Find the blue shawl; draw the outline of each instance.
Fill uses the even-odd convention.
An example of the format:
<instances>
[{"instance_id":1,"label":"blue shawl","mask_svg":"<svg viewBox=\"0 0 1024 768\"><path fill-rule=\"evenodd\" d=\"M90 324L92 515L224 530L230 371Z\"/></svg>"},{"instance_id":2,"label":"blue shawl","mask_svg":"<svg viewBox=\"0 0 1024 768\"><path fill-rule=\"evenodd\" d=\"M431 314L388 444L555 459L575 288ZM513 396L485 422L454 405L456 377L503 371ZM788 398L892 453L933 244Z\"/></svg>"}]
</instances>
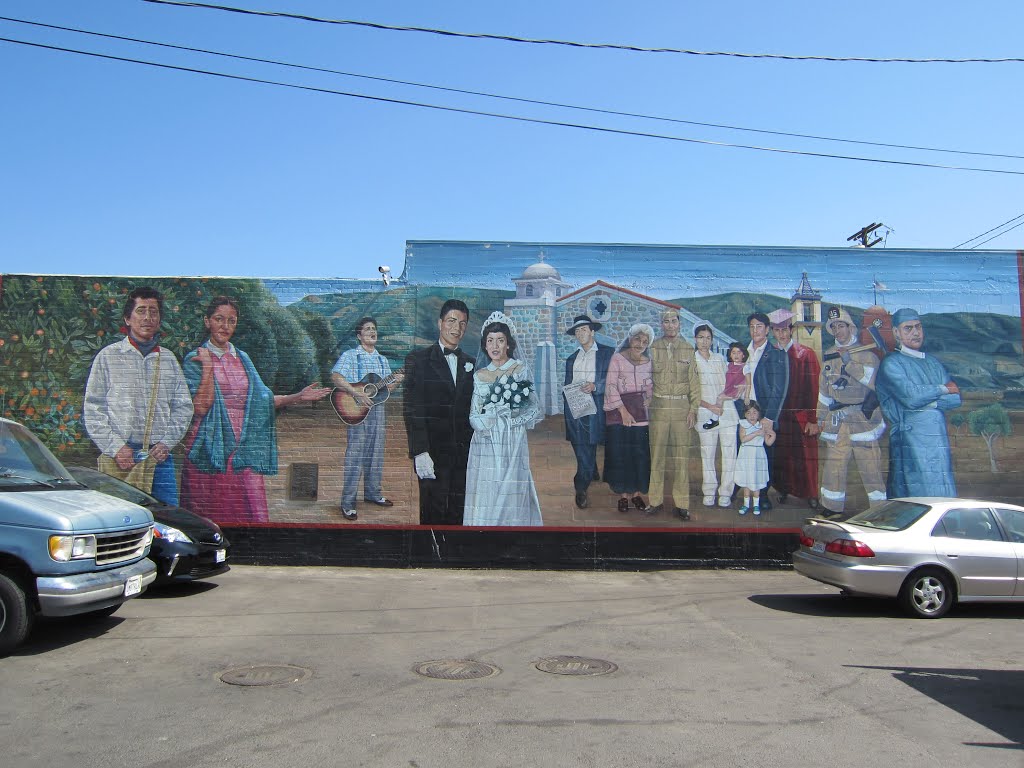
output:
<instances>
[{"instance_id":1,"label":"blue shawl","mask_svg":"<svg viewBox=\"0 0 1024 768\"><path fill-rule=\"evenodd\" d=\"M235 473L248 468L261 475L277 475L278 465L276 438L274 394L261 379L248 355L236 347L236 351L248 376L248 391L240 439L236 441L224 399L214 380L214 403L199 423L194 442L188 452L188 459L203 473L226 473L229 459L234 453L232 464ZM192 350L185 358L183 371L193 398L198 389L202 374L202 366L195 360L197 352Z\"/></svg>"}]
</instances>

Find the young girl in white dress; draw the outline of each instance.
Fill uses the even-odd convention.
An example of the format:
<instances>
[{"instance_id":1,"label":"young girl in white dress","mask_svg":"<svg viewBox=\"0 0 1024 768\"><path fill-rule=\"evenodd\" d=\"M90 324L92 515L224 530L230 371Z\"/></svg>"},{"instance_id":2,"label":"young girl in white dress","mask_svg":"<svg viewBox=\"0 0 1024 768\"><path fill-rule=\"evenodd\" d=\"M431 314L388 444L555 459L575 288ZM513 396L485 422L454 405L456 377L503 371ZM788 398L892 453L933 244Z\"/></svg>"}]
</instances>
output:
<instances>
[{"instance_id":1,"label":"young girl in white dress","mask_svg":"<svg viewBox=\"0 0 1024 768\"><path fill-rule=\"evenodd\" d=\"M743 503L737 512L742 516L751 510L751 494L753 498L752 514L758 517L761 513L759 502L760 490L768 486L769 480L768 461L764 446L771 446L777 437L769 422L762 420L762 409L755 400L750 400L747 404L743 419L739 423L739 433L741 444L738 451L735 470L735 484L743 490Z\"/></svg>"},{"instance_id":2,"label":"young girl in white dress","mask_svg":"<svg viewBox=\"0 0 1024 768\"><path fill-rule=\"evenodd\" d=\"M526 362L515 358L516 348L512 321L502 313L496 312L487 318L481 332L481 349L484 356L476 367L470 422L474 430L469 452L466 495L463 526L543 526L539 502L530 468L526 431L542 419ZM507 398L494 395L497 382L509 393Z\"/></svg>"}]
</instances>

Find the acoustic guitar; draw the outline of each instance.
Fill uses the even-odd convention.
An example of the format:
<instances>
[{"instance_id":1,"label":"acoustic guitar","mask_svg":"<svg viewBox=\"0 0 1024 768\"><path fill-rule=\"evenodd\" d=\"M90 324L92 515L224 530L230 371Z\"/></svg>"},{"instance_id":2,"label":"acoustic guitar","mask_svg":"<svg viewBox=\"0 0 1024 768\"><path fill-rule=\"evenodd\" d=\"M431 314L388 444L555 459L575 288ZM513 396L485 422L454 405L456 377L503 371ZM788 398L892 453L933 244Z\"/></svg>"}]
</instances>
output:
<instances>
[{"instance_id":1,"label":"acoustic guitar","mask_svg":"<svg viewBox=\"0 0 1024 768\"><path fill-rule=\"evenodd\" d=\"M352 385L355 390L359 391L371 400L371 405L367 406L359 404L352 395L340 388L334 388L331 394L331 402L339 418L348 426L355 426L363 422L372 407L384 403L389 397L391 391L390 387L402 373L404 369L400 369L384 378L375 373L368 373L358 382Z\"/></svg>"}]
</instances>

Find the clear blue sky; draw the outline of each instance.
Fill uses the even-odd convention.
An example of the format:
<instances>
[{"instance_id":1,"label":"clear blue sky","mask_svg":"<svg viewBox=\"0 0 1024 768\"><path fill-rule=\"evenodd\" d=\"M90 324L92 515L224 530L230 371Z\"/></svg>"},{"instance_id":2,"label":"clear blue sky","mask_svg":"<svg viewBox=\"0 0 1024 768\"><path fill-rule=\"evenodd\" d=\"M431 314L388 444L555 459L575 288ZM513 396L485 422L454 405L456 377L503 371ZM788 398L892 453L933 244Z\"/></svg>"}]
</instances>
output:
<instances>
[{"instance_id":1,"label":"clear blue sky","mask_svg":"<svg viewBox=\"0 0 1024 768\"><path fill-rule=\"evenodd\" d=\"M519 123L248 83L0 43L3 158L0 174L0 272L373 277L382 262L401 273L406 239L806 246L842 246L859 227L878 220L892 227L889 248L950 248L1024 212L1024 176L984 174L793 156ZM1024 64L899 64L796 62L594 50L463 39L156 5L137 0L3 0L0 15L94 31L435 85L688 120L870 141L1022 155ZM1024 6L1019 0L983 3L697 3L666 0L630 2L338 2L330 0L221 0L226 5L409 26L650 47L868 57L1020 57ZM848 155L1024 171L1024 160L977 157L816 141L569 111L217 58L0 21L1 37L398 99L686 137ZM1021 248L1023 227L983 247Z\"/></svg>"}]
</instances>

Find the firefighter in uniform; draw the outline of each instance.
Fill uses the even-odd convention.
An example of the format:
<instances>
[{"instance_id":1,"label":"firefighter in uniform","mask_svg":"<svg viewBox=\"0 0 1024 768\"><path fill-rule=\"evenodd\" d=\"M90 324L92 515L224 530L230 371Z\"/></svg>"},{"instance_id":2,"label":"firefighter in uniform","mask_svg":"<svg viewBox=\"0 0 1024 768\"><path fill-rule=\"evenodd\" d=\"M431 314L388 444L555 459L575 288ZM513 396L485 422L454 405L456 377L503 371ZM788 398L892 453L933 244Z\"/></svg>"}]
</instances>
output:
<instances>
[{"instance_id":1,"label":"firefighter in uniform","mask_svg":"<svg viewBox=\"0 0 1024 768\"><path fill-rule=\"evenodd\" d=\"M881 453L879 443L885 427L875 390L875 379L879 364L879 357L869 349L855 349L857 342L856 328L848 311L833 306L829 311L825 329L835 338L835 344L825 351L821 370L817 414L817 423L827 456L821 478L820 501L823 507L833 514L842 515L845 511L847 476L851 456L855 459L870 504L887 499L881 469Z\"/></svg>"}]
</instances>

